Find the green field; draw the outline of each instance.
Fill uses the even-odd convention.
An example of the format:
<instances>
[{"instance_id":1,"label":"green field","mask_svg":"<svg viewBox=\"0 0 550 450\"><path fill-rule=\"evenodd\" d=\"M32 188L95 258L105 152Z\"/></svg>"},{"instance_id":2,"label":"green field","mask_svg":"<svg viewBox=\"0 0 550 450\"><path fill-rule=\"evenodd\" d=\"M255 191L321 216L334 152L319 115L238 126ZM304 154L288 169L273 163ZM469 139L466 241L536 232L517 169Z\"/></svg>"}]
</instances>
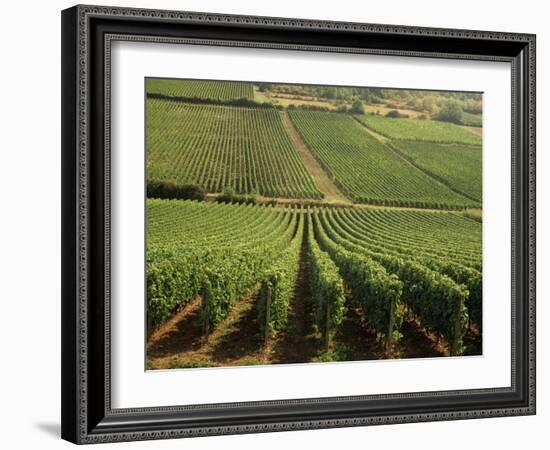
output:
<instances>
[{"instance_id":1,"label":"green field","mask_svg":"<svg viewBox=\"0 0 550 450\"><path fill-rule=\"evenodd\" d=\"M480 114L474 114L466 112L463 112L462 116L464 125L470 126L481 127L482 127L482 115Z\"/></svg>"},{"instance_id":2,"label":"green field","mask_svg":"<svg viewBox=\"0 0 550 450\"><path fill-rule=\"evenodd\" d=\"M280 114L277 110L266 108L244 108L229 106L205 105L192 105L155 99L147 99L147 175L150 180L171 181L181 184L196 184L212 192L220 192L229 187L240 193L254 193L275 197L320 198L321 194L316 188L291 142L282 124Z\"/></svg>"},{"instance_id":3,"label":"green field","mask_svg":"<svg viewBox=\"0 0 550 450\"><path fill-rule=\"evenodd\" d=\"M392 141L391 146L397 150L435 178L441 180L457 191L481 203L482 197L482 147L468 146L453 144L437 144L414 141Z\"/></svg>"},{"instance_id":4,"label":"green field","mask_svg":"<svg viewBox=\"0 0 550 450\"><path fill-rule=\"evenodd\" d=\"M146 82L146 93L172 97L210 99L211 100L235 100L243 98L250 99L254 98L253 86L249 83L239 82L216 82L197 80L178 80L149 78Z\"/></svg>"},{"instance_id":5,"label":"green field","mask_svg":"<svg viewBox=\"0 0 550 450\"><path fill-rule=\"evenodd\" d=\"M333 113L302 111L291 111L290 116L306 144L327 171L332 175L339 186L355 201L386 205L398 205L428 207L440 207L444 205L450 208L476 206L474 202L452 191L414 167L370 134L359 124L348 115Z\"/></svg>"},{"instance_id":6,"label":"green field","mask_svg":"<svg viewBox=\"0 0 550 450\"><path fill-rule=\"evenodd\" d=\"M427 142L450 143L456 143L476 145L481 145L481 136L475 134L457 125L441 121L414 119L390 118L374 115L364 115L362 116L356 116L361 122L378 133L391 139L408 140L418 140Z\"/></svg>"}]
</instances>

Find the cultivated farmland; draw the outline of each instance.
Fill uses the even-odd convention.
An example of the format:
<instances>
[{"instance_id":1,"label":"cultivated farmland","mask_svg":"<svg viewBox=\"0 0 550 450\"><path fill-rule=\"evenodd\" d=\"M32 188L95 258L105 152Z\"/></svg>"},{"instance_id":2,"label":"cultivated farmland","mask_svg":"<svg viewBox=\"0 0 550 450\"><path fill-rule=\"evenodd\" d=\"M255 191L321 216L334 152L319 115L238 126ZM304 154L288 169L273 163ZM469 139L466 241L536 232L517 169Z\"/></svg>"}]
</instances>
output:
<instances>
[{"instance_id":1,"label":"cultivated farmland","mask_svg":"<svg viewBox=\"0 0 550 450\"><path fill-rule=\"evenodd\" d=\"M235 82L216 82L197 80L174 80L149 78L147 81L146 93L165 96L191 99L218 100L222 101L242 99L240 98L253 99L253 89L251 83Z\"/></svg>"},{"instance_id":2,"label":"cultivated farmland","mask_svg":"<svg viewBox=\"0 0 550 450\"><path fill-rule=\"evenodd\" d=\"M233 304L258 282L261 276L289 245L296 232L296 215L291 209L277 210L267 207L238 206L173 200L154 200L148 200L148 297L148 312L153 325L160 325L168 318L173 310L192 300L200 293L208 296L210 301L205 320L209 326L215 325L226 316Z\"/></svg>"},{"instance_id":3,"label":"cultivated farmland","mask_svg":"<svg viewBox=\"0 0 550 450\"><path fill-rule=\"evenodd\" d=\"M334 113L303 111L291 111L290 116L306 144L323 166L334 178L337 183L354 201L386 205L457 208L477 205L476 203L455 192L418 170L374 137L361 125L347 115Z\"/></svg>"},{"instance_id":4,"label":"cultivated farmland","mask_svg":"<svg viewBox=\"0 0 550 450\"><path fill-rule=\"evenodd\" d=\"M456 144L447 144L443 145L416 141L392 141L390 145L419 167L434 177L442 181L456 191L481 203L482 191L482 179L481 175L482 157L482 150L480 146L467 146Z\"/></svg>"},{"instance_id":5,"label":"cultivated farmland","mask_svg":"<svg viewBox=\"0 0 550 450\"><path fill-rule=\"evenodd\" d=\"M454 124L440 121L432 120L391 118L374 115L357 116L357 119L376 132L391 139L408 140L416 140L428 142L445 143L453 143L477 145L481 145L481 136Z\"/></svg>"},{"instance_id":6,"label":"cultivated farmland","mask_svg":"<svg viewBox=\"0 0 550 450\"><path fill-rule=\"evenodd\" d=\"M358 209L289 208L249 205L232 205L176 200L148 200L148 310L153 326L162 326L176 309L195 304L194 313L200 326L198 337L207 330L215 336L226 328L234 313L250 303L249 296L255 293L251 324L253 335L273 337L286 332L296 319L291 307L300 283L309 283L311 291L311 325L318 324L320 349L325 340L337 342L344 327L351 327L348 311L357 307L370 329L378 333L383 353L399 347L402 323L413 318L426 330L446 339L449 352L462 353L469 322L481 327L481 253L480 242L481 224L449 213ZM167 362L152 345L151 364L160 367ZM262 341L256 337L257 356L260 360ZM200 297L208 299L207 305L196 301ZM210 356L207 364L217 364ZM284 352L277 356L284 360Z\"/></svg>"},{"instance_id":7,"label":"cultivated farmland","mask_svg":"<svg viewBox=\"0 0 550 450\"><path fill-rule=\"evenodd\" d=\"M321 196L293 146L283 125L279 111L271 108L245 108L230 106L206 105L193 105L156 99L147 99L147 161L148 179L198 185L212 192L220 192L229 187L240 193L252 193L276 197L317 198Z\"/></svg>"},{"instance_id":8,"label":"cultivated farmland","mask_svg":"<svg viewBox=\"0 0 550 450\"><path fill-rule=\"evenodd\" d=\"M148 79L146 85L146 149L147 197L146 203L147 369L159 369L472 355L482 354L482 122L480 94L371 88L189 80Z\"/></svg>"}]
</instances>

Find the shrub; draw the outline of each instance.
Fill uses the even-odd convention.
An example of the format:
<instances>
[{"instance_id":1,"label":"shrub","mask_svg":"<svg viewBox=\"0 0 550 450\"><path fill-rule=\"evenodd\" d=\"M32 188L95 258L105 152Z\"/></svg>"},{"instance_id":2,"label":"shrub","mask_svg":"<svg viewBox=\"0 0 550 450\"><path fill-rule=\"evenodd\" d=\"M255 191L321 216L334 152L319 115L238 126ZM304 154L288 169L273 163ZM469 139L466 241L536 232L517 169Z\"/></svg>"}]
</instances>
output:
<instances>
[{"instance_id":1,"label":"shrub","mask_svg":"<svg viewBox=\"0 0 550 450\"><path fill-rule=\"evenodd\" d=\"M265 92L270 90L271 88L271 84L269 83L259 83L259 91L261 92Z\"/></svg>"},{"instance_id":2,"label":"shrub","mask_svg":"<svg viewBox=\"0 0 550 450\"><path fill-rule=\"evenodd\" d=\"M390 110L387 114L386 112L386 117L393 118L408 118L408 115L406 114L401 113L397 110Z\"/></svg>"},{"instance_id":3,"label":"shrub","mask_svg":"<svg viewBox=\"0 0 550 450\"><path fill-rule=\"evenodd\" d=\"M324 352L319 355L316 361L321 362L331 362L348 361L352 361L356 359L353 349L345 345L339 344L334 348Z\"/></svg>"},{"instance_id":4,"label":"shrub","mask_svg":"<svg viewBox=\"0 0 550 450\"><path fill-rule=\"evenodd\" d=\"M180 185L170 181L163 181L151 180L147 182L147 197L150 198L177 199L200 200L206 200L206 193L204 189L199 186L190 184Z\"/></svg>"},{"instance_id":5,"label":"shrub","mask_svg":"<svg viewBox=\"0 0 550 450\"><path fill-rule=\"evenodd\" d=\"M174 102L181 102L193 104L206 104L215 105L234 106L256 108L273 108L272 103L261 103L245 97L238 98L224 99L193 97L173 96L157 93L147 93L147 98L154 99L166 100Z\"/></svg>"},{"instance_id":6,"label":"shrub","mask_svg":"<svg viewBox=\"0 0 550 450\"><path fill-rule=\"evenodd\" d=\"M433 114L436 108L436 100L434 96L426 96L422 101L422 109L426 111L431 114L432 112Z\"/></svg>"},{"instance_id":7,"label":"shrub","mask_svg":"<svg viewBox=\"0 0 550 450\"><path fill-rule=\"evenodd\" d=\"M257 200L255 196L251 194L249 195L241 194L237 194L233 188L229 187L226 187L221 195L215 200L220 203L237 203L252 204L256 204Z\"/></svg>"},{"instance_id":8,"label":"shrub","mask_svg":"<svg viewBox=\"0 0 550 450\"><path fill-rule=\"evenodd\" d=\"M462 108L458 102L454 100L450 100L444 103L439 113L435 117L437 120L449 122L457 124L462 124L463 120L463 112Z\"/></svg>"},{"instance_id":9,"label":"shrub","mask_svg":"<svg viewBox=\"0 0 550 450\"><path fill-rule=\"evenodd\" d=\"M481 114L482 112L482 101L480 100L472 99L468 99L464 101L463 106L463 110L466 112L473 114Z\"/></svg>"},{"instance_id":10,"label":"shrub","mask_svg":"<svg viewBox=\"0 0 550 450\"><path fill-rule=\"evenodd\" d=\"M353 101L350 111L350 113L355 114L364 114L365 110L364 111L364 106L361 100L357 99Z\"/></svg>"},{"instance_id":11,"label":"shrub","mask_svg":"<svg viewBox=\"0 0 550 450\"><path fill-rule=\"evenodd\" d=\"M347 106L345 104L341 104L337 109L337 112L342 113L347 113L349 111Z\"/></svg>"}]
</instances>

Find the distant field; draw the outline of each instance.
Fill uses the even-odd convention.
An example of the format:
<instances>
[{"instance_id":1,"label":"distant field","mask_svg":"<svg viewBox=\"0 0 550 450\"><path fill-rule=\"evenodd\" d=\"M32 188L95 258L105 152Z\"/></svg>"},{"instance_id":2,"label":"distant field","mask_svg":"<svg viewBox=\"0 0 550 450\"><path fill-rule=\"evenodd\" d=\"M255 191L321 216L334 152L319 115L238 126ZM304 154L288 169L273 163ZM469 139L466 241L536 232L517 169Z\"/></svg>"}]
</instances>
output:
<instances>
[{"instance_id":1,"label":"distant field","mask_svg":"<svg viewBox=\"0 0 550 450\"><path fill-rule=\"evenodd\" d=\"M367 130L348 115L334 113L303 111L291 111L289 115L308 147L344 191L356 201L390 205L434 207L446 206L451 207L476 206L474 202L452 191L417 169L369 134Z\"/></svg>"},{"instance_id":2,"label":"distant field","mask_svg":"<svg viewBox=\"0 0 550 450\"><path fill-rule=\"evenodd\" d=\"M477 127L481 127L482 125L482 115L480 114L475 114L464 112L463 113L463 121L464 125Z\"/></svg>"},{"instance_id":3,"label":"distant field","mask_svg":"<svg viewBox=\"0 0 550 450\"><path fill-rule=\"evenodd\" d=\"M240 193L254 193L270 196L309 198L320 198L321 196L293 146L283 125L279 111L272 109L241 108L231 106L195 105L156 99L147 99L147 160L148 180L173 181L180 184L197 184L212 192L220 192L229 187Z\"/></svg>"},{"instance_id":4,"label":"distant field","mask_svg":"<svg viewBox=\"0 0 550 450\"><path fill-rule=\"evenodd\" d=\"M431 142L472 144L481 145L481 137L459 126L450 123L432 120L390 118L373 115L361 115L356 118L375 131L391 139L416 140Z\"/></svg>"},{"instance_id":5,"label":"distant field","mask_svg":"<svg viewBox=\"0 0 550 450\"><path fill-rule=\"evenodd\" d=\"M449 184L453 188L481 202L482 196L482 152L481 147L474 147L455 144L437 144L414 141L392 141L391 144L403 154L412 160L420 167Z\"/></svg>"},{"instance_id":6,"label":"distant field","mask_svg":"<svg viewBox=\"0 0 550 450\"><path fill-rule=\"evenodd\" d=\"M468 126L464 126L464 128L471 132L472 132L480 136L483 136L483 128L479 127Z\"/></svg>"},{"instance_id":7,"label":"distant field","mask_svg":"<svg viewBox=\"0 0 550 450\"><path fill-rule=\"evenodd\" d=\"M397 110L400 114L405 114L412 118L416 118L422 115L425 115L426 113L421 111L417 111L409 109L405 106L397 108L383 104L373 104L365 103L364 106L366 113L385 115L391 111Z\"/></svg>"},{"instance_id":8,"label":"distant field","mask_svg":"<svg viewBox=\"0 0 550 450\"><path fill-rule=\"evenodd\" d=\"M251 100L254 98L254 94L252 84L243 82L217 82L197 80L156 79L148 79L147 82L146 92L150 94L159 94L173 97L196 98L216 100L234 100L244 98Z\"/></svg>"}]
</instances>

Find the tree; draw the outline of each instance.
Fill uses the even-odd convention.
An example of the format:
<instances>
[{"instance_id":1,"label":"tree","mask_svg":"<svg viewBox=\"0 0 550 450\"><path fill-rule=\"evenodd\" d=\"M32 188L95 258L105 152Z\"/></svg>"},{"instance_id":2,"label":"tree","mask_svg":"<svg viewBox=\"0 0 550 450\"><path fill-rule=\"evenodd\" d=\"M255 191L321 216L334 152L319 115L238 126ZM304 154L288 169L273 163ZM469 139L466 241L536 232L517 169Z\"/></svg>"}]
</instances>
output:
<instances>
[{"instance_id":1,"label":"tree","mask_svg":"<svg viewBox=\"0 0 550 450\"><path fill-rule=\"evenodd\" d=\"M360 95L362 99L368 103L371 103L372 97L373 99L373 94L371 94L371 92L368 88L364 88L363 90L362 88Z\"/></svg>"},{"instance_id":2,"label":"tree","mask_svg":"<svg viewBox=\"0 0 550 450\"><path fill-rule=\"evenodd\" d=\"M341 113L345 113L349 112L349 111L348 107L344 104L338 105L337 112Z\"/></svg>"},{"instance_id":3,"label":"tree","mask_svg":"<svg viewBox=\"0 0 550 450\"><path fill-rule=\"evenodd\" d=\"M475 114L481 114L482 110L482 104L481 100L472 99L468 99L464 101L463 107L464 111L469 112Z\"/></svg>"},{"instance_id":4,"label":"tree","mask_svg":"<svg viewBox=\"0 0 550 450\"><path fill-rule=\"evenodd\" d=\"M332 87L328 87L321 91L321 96L327 99L335 99L336 97L336 88Z\"/></svg>"},{"instance_id":5,"label":"tree","mask_svg":"<svg viewBox=\"0 0 550 450\"><path fill-rule=\"evenodd\" d=\"M436 119L439 120L458 124L462 124L463 120L463 112L462 108L459 103L455 100L448 100L443 104L441 109L439 113L437 114Z\"/></svg>"},{"instance_id":6,"label":"tree","mask_svg":"<svg viewBox=\"0 0 550 450\"><path fill-rule=\"evenodd\" d=\"M393 118L407 118L410 117L406 114L401 113L397 110L391 110L386 113L386 117Z\"/></svg>"},{"instance_id":7,"label":"tree","mask_svg":"<svg viewBox=\"0 0 550 450\"><path fill-rule=\"evenodd\" d=\"M422 107L425 111L429 113L433 113L436 105L435 104L435 98L432 96L426 96L422 101Z\"/></svg>"},{"instance_id":8,"label":"tree","mask_svg":"<svg viewBox=\"0 0 550 450\"><path fill-rule=\"evenodd\" d=\"M365 110L364 111L364 106L361 100L357 99L353 101L350 111L353 114L364 114Z\"/></svg>"},{"instance_id":9,"label":"tree","mask_svg":"<svg viewBox=\"0 0 550 450\"><path fill-rule=\"evenodd\" d=\"M259 91L262 92L269 91L271 88L271 84L269 83L259 83Z\"/></svg>"}]
</instances>

